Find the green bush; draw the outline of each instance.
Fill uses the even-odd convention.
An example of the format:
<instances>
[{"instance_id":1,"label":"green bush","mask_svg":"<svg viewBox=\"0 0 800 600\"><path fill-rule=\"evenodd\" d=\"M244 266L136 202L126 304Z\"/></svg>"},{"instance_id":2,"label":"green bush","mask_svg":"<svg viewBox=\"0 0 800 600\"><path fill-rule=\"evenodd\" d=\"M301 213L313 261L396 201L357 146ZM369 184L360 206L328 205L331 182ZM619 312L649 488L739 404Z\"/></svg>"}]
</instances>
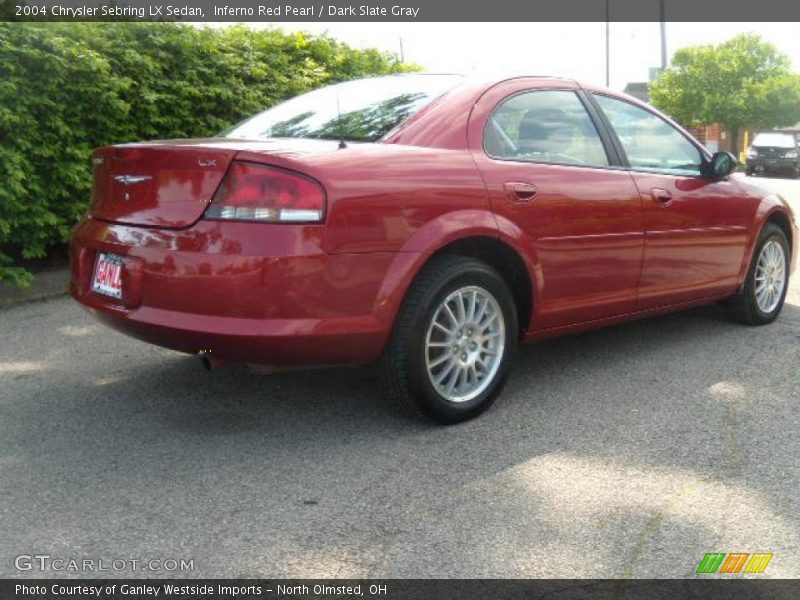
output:
<instances>
[{"instance_id":1,"label":"green bush","mask_svg":"<svg viewBox=\"0 0 800 600\"><path fill-rule=\"evenodd\" d=\"M89 162L92 148L113 143L143 140L208 136L281 100L326 84L367 75L390 73L414 69L377 50L356 50L331 38L271 29L254 31L241 25L218 30L171 23L0 23L0 280L24 283L30 275L10 258L37 259L66 241L70 229L86 210L91 183Z\"/></svg>"}]
</instances>

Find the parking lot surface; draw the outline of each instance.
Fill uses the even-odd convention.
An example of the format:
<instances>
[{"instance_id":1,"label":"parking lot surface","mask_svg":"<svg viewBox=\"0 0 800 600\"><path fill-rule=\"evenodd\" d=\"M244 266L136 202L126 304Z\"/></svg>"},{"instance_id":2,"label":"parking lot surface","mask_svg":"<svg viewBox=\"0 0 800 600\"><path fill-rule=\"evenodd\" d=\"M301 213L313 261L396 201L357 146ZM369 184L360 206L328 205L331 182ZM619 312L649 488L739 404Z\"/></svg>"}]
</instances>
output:
<instances>
[{"instance_id":1,"label":"parking lot surface","mask_svg":"<svg viewBox=\"0 0 800 600\"><path fill-rule=\"evenodd\" d=\"M256 375L234 366L204 373L197 359L150 346L103 328L67 297L0 310L0 577L93 576L93 572L16 570L14 557L37 554L68 559L192 559L193 572L124 570L101 573L105 577L691 577L705 552L771 552L775 556L762 577L800 577L800 287L794 279L781 317L771 327L749 328L730 322L721 307L713 306L523 347L505 392L487 415L447 429L408 420L394 410L372 368L358 368ZM789 198L800 215L800 182L764 179Z\"/></svg>"}]
</instances>

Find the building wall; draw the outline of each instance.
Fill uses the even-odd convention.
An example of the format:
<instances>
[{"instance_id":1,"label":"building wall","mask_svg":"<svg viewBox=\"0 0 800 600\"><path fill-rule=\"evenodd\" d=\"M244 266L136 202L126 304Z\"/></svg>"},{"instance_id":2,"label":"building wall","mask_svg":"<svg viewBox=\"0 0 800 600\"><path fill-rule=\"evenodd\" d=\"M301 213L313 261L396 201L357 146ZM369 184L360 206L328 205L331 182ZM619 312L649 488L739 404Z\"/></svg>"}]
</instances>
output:
<instances>
[{"instance_id":1,"label":"building wall","mask_svg":"<svg viewBox=\"0 0 800 600\"><path fill-rule=\"evenodd\" d=\"M745 159L745 156L750 143L757 130L752 128L740 128L738 135L738 148L733 148L731 137L722 125L718 124L710 124L691 127L686 128L711 152L722 151L732 152L742 163Z\"/></svg>"}]
</instances>

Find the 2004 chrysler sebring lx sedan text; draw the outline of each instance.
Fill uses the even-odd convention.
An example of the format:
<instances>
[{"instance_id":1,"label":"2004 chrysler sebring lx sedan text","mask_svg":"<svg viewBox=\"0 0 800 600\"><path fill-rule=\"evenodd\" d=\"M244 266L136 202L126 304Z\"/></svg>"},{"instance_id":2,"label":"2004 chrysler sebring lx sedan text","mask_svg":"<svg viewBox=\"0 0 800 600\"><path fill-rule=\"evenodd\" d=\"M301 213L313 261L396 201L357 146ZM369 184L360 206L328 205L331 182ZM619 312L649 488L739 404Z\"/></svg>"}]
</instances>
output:
<instances>
[{"instance_id":1,"label":"2004 chrysler sebring lx sedan text","mask_svg":"<svg viewBox=\"0 0 800 600\"><path fill-rule=\"evenodd\" d=\"M187 353L209 352L214 362L235 361L258 365L325 365L382 360L389 391L405 404L440 422L457 422L477 415L492 403L508 374L510 359L519 340L532 340L724 299L739 320L756 326L774 321L783 304L798 237L794 216L779 196L730 176L736 160L728 153L709 154L689 134L650 107L631 98L569 80L524 77L487 81L457 76L413 74L352 81L310 92L263 112L215 138L119 145L94 151L94 191L89 214L72 235L73 296L106 324L140 339Z\"/></svg>"}]
</instances>

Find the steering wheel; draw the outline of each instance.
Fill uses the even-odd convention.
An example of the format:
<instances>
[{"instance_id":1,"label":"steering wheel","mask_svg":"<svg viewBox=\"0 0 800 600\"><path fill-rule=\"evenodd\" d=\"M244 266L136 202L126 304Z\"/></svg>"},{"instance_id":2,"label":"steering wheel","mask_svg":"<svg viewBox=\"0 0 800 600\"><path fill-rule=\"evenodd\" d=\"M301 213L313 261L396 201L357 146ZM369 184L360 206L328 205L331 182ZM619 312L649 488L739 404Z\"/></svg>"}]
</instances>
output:
<instances>
[{"instance_id":1,"label":"steering wheel","mask_svg":"<svg viewBox=\"0 0 800 600\"><path fill-rule=\"evenodd\" d=\"M503 154L506 156L512 156L517 155L519 151L516 145L507 134L506 134L493 117L490 120L492 130L495 135L498 142L503 148Z\"/></svg>"}]
</instances>

